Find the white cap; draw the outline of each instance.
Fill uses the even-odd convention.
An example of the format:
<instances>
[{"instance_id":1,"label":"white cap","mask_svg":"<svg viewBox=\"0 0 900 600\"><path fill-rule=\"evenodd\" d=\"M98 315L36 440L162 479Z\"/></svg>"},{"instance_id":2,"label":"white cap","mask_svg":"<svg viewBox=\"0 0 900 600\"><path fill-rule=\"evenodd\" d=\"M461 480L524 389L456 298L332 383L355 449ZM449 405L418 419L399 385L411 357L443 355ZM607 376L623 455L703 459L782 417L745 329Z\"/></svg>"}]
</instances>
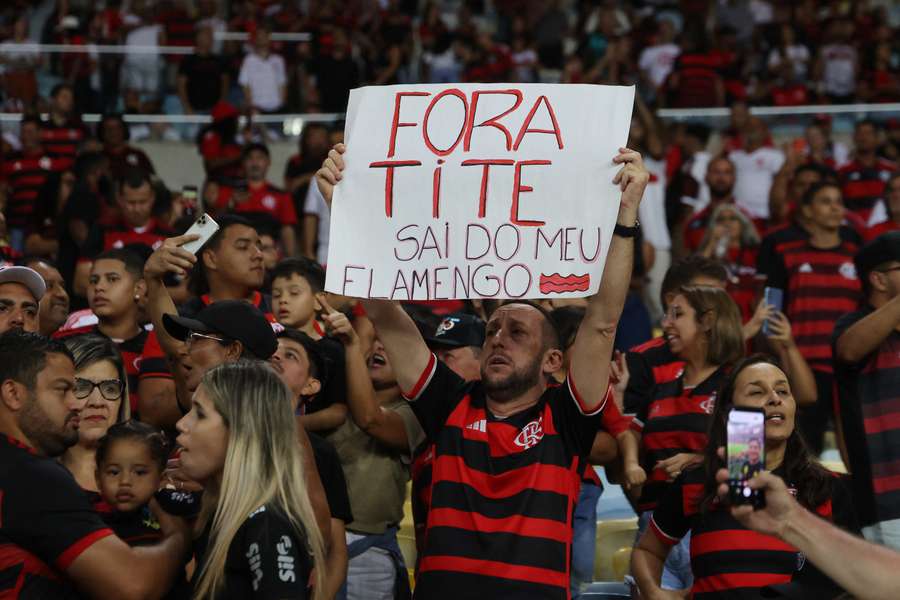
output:
<instances>
[{"instance_id":1,"label":"white cap","mask_svg":"<svg viewBox=\"0 0 900 600\"><path fill-rule=\"evenodd\" d=\"M31 293L34 297L36 301L40 301L46 291L46 284L42 276L31 268L20 266L12 266L0 268L0 284L7 283L18 283L25 286Z\"/></svg>"}]
</instances>

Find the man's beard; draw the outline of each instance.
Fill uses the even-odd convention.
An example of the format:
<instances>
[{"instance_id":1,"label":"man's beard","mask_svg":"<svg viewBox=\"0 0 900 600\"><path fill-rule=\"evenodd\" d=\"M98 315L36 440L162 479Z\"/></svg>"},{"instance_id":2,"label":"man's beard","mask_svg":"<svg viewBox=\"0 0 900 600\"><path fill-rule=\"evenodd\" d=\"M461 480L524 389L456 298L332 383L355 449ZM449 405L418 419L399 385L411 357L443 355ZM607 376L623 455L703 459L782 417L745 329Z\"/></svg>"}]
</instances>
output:
<instances>
[{"instance_id":1,"label":"man's beard","mask_svg":"<svg viewBox=\"0 0 900 600\"><path fill-rule=\"evenodd\" d=\"M533 387L540 383L542 374L541 367L543 357L539 355L528 365L522 369L517 369L507 376L501 379L488 375L482 367L481 374L482 382L489 397L495 401L507 401L517 398Z\"/></svg>"},{"instance_id":2,"label":"man's beard","mask_svg":"<svg viewBox=\"0 0 900 600\"><path fill-rule=\"evenodd\" d=\"M79 429L71 429L67 427L69 421L75 414L70 414L62 428L56 427L38 404L36 399L32 397L22 410L19 417L19 425L21 430L40 453L46 456L53 457L60 456L70 447L76 444L79 438Z\"/></svg>"}]
</instances>

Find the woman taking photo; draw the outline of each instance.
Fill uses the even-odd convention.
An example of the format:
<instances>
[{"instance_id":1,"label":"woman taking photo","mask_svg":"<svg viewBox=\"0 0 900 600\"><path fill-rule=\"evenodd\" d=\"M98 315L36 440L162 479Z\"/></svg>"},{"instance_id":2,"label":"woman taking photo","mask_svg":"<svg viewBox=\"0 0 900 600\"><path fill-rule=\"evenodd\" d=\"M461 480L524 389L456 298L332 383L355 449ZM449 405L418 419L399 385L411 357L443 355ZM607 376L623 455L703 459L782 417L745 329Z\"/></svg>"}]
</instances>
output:
<instances>
[{"instance_id":1,"label":"woman taking photo","mask_svg":"<svg viewBox=\"0 0 900 600\"><path fill-rule=\"evenodd\" d=\"M198 567L192 579L195 599L299 599L319 597L324 579L324 546L306 489L290 393L274 371L264 363L242 362L220 365L206 373L194 395L192 409L178 422L181 468L186 475L204 486L203 504L196 525L195 553Z\"/></svg>"},{"instance_id":2,"label":"woman taking photo","mask_svg":"<svg viewBox=\"0 0 900 600\"><path fill-rule=\"evenodd\" d=\"M703 460L702 453L707 444L707 433L717 390L726 377L728 368L742 357L744 345L739 309L725 291L714 287L695 286L680 288L670 302L663 320L663 332L670 350L681 361L670 366L667 373L660 373L650 397L645 398L636 413L631 427L641 435L640 451L642 468L647 476L636 503L639 514L639 532L644 531L657 504L672 481L686 468ZM667 564L663 583L667 589L688 589L692 581L686 540Z\"/></svg>"},{"instance_id":3,"label":"woman taking photo","mask_svg":"<svg viewBox=\"0 0 900 600\"><path fill-rule=\"evenodd\" d=\"M726 464L716 449L726 445L727 419L731 408L763 409L765 413L765 468L782 478L794 492L801 505L851 531L858 529L849 493L843 480L821 466L811 454L795 426L797 407L787 375L772 359L764 355L754 355L738 364L727 379L716 401L703 465L688 470L671 484L655 510L651 522L632 554L632 571L643 598L676 598L660 586L663 565L673 545L690 533L691 564L694 576L693 598L697 600L712 598L760 598L760 587L793 582L801 587L812 570L796 549L773 537L752 532L739 524L717 498L716 472ZM828 599L840 595L840 589L824 589L819 581L819 587L805 590L806 594L796 596Z\"/></svg>"},{"instance_id":4,"label":"woman taking photo","mask_svg":"<svg viewBox=\"0 0 900 600\"><path fill-rule=\"evenodd\" d=\"M85 402L80 414L79 437L78 443L65 451L60 461L70 471L81 488L87 491L93 505L100 501L95 475L97 442L105 436L110 426L128 420L130 416L129 402L123 400L127 395L127 380L121 356L114 342L103 336L90 334L71 337L63 341L73 355L76 373L74 391L75 397Z\"/></svg>"}]
</instances>

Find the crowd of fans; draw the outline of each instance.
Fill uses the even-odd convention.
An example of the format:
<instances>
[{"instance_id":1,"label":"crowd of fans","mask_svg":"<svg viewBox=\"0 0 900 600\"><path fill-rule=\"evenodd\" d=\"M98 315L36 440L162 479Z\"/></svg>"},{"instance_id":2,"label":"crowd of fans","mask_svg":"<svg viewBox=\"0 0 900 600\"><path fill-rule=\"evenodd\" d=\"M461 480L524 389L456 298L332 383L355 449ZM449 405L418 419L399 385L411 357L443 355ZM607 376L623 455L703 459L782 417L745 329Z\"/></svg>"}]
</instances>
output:
<instances>
[{"instance_id":1,"label":"crowd of fans","mask_svg":"<svg viewBox=\"0 0 900 600\"><path fill-rule=\"evenodd\" d=\"M603 492L595 465L623 487L640 520L630 572L643 597L756 597L765 585L790 597L879 596L879 580L859 584L803 536L772 523L804 508L850 532L900 551L900 494L896 392L900 306L900 120L858 120L849 146L834 139L827 115L811 118L799 138L782 144L748 108L754 102L777 102L774 88L787 81L804 103L890 100L898 61L885 11L871 3L683 2L683 6L541 3L494 2L495 32L484 31L481 3L464 3L449 26L438 5L429 5L416 22L405 3L313 3L306 14L290 3L236 3L227 22L213 2L197 1L195 15L177 2L110 4L83 15L63 1L45 29L49 40L197 46L185 57L63 55L50 66L65 77L43 102L4 65L4 98L47 113L23 112L17 135L3 141L0 236L0 538L19 549L0 555L0 567L18 575L0 582L14 597L62 597L74 588L93 597L401 598L410 596L409 567L419 598L577 597L593 579L597 508ZM620 153L622 201L604 278L596 297L507 303L489 300L394 304L324 293L331 197L343 166L342 128L307 122L283 174L273 174L265 135L239 128L241 111L344 110L348 89L364 82L543 81L639 83L627 152ZM196 185L170 191L146 153L129 144L129 126L116 110L152 111L166 89L178 94L184 111L212 115L195 140L206 171ZM719 486L727 413L733 407L765 410L764 467L778 478L760 478L774 500L764 514L726 511ZM731 106L731 121L713 152L708 127L691 122L665 127L651 106L693 106L697 98ZM397 538L409 481L419 560L406 566ZM186 251L188 227L207 212L221 227L197 252ZM832 431L849 476L836 476L818 462ZM311 32L313 41L275 44L270 31ZM215 31L252 32L248 43L219 43ZM11 38L27 39L27 20L11 15ZM88 108L106 113L94 129L78 118ZM692 23L706 24L714 14L711 47ZM16 56L32 75L41 58ZM837 534L821 533L816 539L854 545ZM232 81L244 90L235 104Z\"/></svg>"},{"instance_id":2,"label":"crowd of fans","mask_svg":"<svg viewBox=\"0 0 900 600\"><path fill-rule=\"evenodd\" d=\"M4 106L15 111L40 107L40 74L73 86L76 112L172 113L208 114L219 100L228 100L250 113L344 112L349 90L359 85L455 81L637 84L643 99L652 106L683 107L727 106L737 101L787 106L821 103L900 101L900 54L890 2L787 2L766 0L600 1L462 1L310 2L255 0L230 3L211 0L116 0L98 4L60 0L42 25L33 20L25 2L11 2L2 10L0 56ZM85 50L46 55L38 50L14 51L13 45L27 41L84 46ZM123 45L122 54L99 52L98 46ZM273 42L271 32L306 35ZM161 47L191 49L187 54L166 54ZM245 41L222 38L225 32L249 35Z\"/></svg>"}]
</instances>

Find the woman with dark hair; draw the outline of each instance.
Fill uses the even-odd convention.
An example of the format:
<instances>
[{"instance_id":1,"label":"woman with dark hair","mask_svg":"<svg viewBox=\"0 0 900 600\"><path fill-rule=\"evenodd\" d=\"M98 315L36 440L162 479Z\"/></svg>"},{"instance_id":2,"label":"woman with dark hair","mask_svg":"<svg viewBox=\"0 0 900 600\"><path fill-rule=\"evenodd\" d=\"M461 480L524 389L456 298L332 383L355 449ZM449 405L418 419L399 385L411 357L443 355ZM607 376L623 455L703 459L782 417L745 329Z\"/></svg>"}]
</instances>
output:
<instances>
[{"instance_id":1,"label":"woman with dark hair","mask_svg":"<svg viewBox=\"0 0 900 600\"><path fill-rule=\"evenodd\" d=\"M685 468L703 461L702 452L707 443L707 432L716 394L730 367L743 356L744 346L740 311L728 294L720 288L700 286L680 287L670 302L663 320L663 330L669 349L680 360L659 373L656 384L639 403L631 427L640 435L640 465L646 474L646 484L631 488L639 495L635 505L640 515L639 532L646 530L657 504L672 482ZM692 580L686 540L672 555L665 569L664 586L672 591L691 588Z\"/></svg>"},{"instance_id":2,"label":"woman with dark hair","mask_svg":"<svg viewBox=\"0 0 900 600\"><path fill-rule=\"evenodd\" d=\"M802 588L805 594L796 597L826 599L838 596L842 592L813 571L796 549L770 536L754 533L740 525L718 499L716 473L726 463L716 450L726 444L728 414L732 408L752 408L765 410L765 467L788 483L800 504L839 525L854 531L858 528L849 492L842 479L820 465L808 448L795 424L797 407L787 375L773 359L765 355L754 355L740 362L727 378L716 400L703 465L687 470L671 484L653 514L649 530L644 533L632 555L632 570L643 598L666 598L660 584L663 565L672 547L690 532L691 564L695 580L691 591L695 600L710 598L758 598L762 587L789 583ZM802 587L818 575L817 588Z\"/></svg>"}]
</instances>

